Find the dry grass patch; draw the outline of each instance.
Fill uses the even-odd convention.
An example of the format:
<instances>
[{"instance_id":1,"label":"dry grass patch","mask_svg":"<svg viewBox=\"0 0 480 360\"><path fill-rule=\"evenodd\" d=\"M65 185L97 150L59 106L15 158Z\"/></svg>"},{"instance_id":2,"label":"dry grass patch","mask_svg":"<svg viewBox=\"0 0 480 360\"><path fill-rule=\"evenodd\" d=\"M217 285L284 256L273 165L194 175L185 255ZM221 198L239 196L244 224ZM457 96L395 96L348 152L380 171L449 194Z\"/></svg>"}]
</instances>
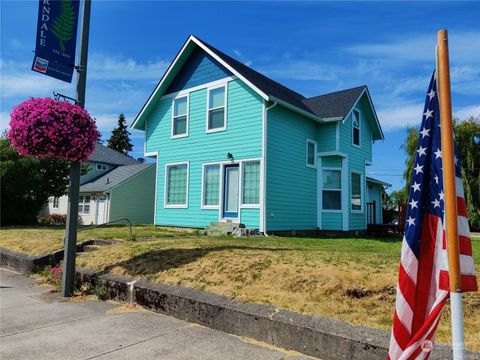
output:
<instances>
[{"instance_id":1,"label":"dry grass patch","mask_svg":"<svg viewBox=\"0 0 480 360\"><path fill-rule=\"evenodd\" d=\"M401 242L381 241L362 239L303 239L271 237L267 239L221 239L185 237L176 239L162 239L145 242L126 242L103 248L96 252L81 254L78 260L79 266L110 271L117 274L131 276L158 282L182 285L231 297L243 301L270 304L298 312L331 317L349 322L390 330L395 300L395 291ZM478 293L465 294L466 342L469 349L480 351L480 340L477 335L480 330L480 297ZM450 343L448 310L437 332L437 339L444 343ZM480 241L474 240L474 249L477 267L479 263Z\"/></svg>"},{"instance_id":2,"label":"dry grass patch","mask_svg":"<svg viewBox=\"0 0 480 360\"><path fill-rule=\"evenodd\" d=\"M65 235L65 228L61 227L51 227L38 226L34 227L4 227L0 229L0 247L8 249L13 251L25 253L31 255L39 255L53 252L63 248L63 239ZM129 234L127 226L123 225L115 225L86 230L79 231L77 242L81 242L90 239L105 239L128 240ZM157 228L152 225L139 225L133 227L133 233L138 238L174 237L187 235L191 233L185 231L181 232L171 229L161 229Z\"/></svg>"}]
</instances>

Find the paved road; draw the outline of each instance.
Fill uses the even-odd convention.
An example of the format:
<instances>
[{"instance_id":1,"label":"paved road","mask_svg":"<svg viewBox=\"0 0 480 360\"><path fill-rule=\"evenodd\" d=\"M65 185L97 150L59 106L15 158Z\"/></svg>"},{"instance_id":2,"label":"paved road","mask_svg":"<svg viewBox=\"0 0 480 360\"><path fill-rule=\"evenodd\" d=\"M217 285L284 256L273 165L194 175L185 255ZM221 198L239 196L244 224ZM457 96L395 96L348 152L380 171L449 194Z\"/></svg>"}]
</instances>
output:
<instances>
[{"instance_id":1,"label":"paved road","mask_svg":"<svg viewBox=\"0 0 480 360\"><path fill-rule=\"evenodd\" d=\"M309 359L286 351L257 343L250 343L243 339L187 322L147 311L129 308L115 303L92 301L65 301L56 294L51 294L48 288L36 286L34 280L0 268L0 360L43 359L54 360L83 359L115 360L130 359L167 359L171 360L182 359L250 359L274 360L281 359Z\"/></svg>"}]
</instances>

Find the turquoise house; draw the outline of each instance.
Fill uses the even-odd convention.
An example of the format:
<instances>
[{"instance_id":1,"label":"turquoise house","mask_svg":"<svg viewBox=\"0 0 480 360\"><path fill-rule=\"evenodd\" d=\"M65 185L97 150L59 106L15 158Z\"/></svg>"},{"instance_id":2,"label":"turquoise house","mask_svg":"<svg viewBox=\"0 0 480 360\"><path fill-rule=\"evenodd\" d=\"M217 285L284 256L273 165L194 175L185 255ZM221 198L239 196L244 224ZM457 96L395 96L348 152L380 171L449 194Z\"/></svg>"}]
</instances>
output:
<instances>
[{"instance_id":1,"label":"turquoise house","mask_svg":"<svg viewBox=\"0 0 480 360\"><path fill-rule=\"evenodd\" d=\"M185 43L138 114L131 127L145 131L145 155L157 158L154 224L167 226L205 227L214 222L231 222L244 224L248 228L256 228L263 232L302 230L337 230L341 231L364 230L367 226L367 206L374 204L377 208L374 222L381 222L381 193L386 183L366 177L366 169L372 162L372 145L375 140L383 140L384 136L367 87L363 86L309 98L283 86L216 49L194 36L190 36Z\"/></svg>"}]
</instances>

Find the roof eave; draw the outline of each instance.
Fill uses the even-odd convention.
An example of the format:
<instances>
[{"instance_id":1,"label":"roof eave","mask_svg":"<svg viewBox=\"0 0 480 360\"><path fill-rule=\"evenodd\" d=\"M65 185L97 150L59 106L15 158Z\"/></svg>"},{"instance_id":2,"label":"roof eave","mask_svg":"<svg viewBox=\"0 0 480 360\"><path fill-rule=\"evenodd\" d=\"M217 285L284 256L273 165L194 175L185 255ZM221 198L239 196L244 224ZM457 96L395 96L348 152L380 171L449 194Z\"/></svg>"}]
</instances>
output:
<instances>
[{"instance_id":1,"label":"roof eave","mask_svg":"<svg viewBox=\"0 0 480 360\"><path fill-rule=\"evenodd\" d=\"M269 101L275 102L282 106L298 113L318 122L322 123L327 122L331 122L343 120L343 118L341 117L323 118L318 116L314 114L299 108L283 100L282 100L270 95L269 97Z\"/></svg>"}]
</instances>

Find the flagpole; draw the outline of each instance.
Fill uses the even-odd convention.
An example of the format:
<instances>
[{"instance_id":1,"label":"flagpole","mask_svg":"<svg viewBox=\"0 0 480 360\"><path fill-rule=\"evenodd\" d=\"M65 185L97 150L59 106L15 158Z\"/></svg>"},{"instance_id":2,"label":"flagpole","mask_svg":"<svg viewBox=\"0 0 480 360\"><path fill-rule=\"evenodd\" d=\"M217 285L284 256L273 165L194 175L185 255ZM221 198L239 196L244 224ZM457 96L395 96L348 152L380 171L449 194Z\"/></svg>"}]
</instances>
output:
<instances>
[{"instance_id":1,"label":"flagpole","mask_svg":"<svg viewBox=\"0 0 480 360\"><path fill-rule=\"evenodd\" d=\"M440 30L437 34L437 89L439 97L441 129L443 177L445 200L445 222L447 245L450 290L452 337L453 359L465 359L464 334L463 313L461 279L459 261L459 245L458 238L456 180L455 170L451 102L449 63L448 42L448 34L447 30Z\"/></svg>"}]
</instances>

